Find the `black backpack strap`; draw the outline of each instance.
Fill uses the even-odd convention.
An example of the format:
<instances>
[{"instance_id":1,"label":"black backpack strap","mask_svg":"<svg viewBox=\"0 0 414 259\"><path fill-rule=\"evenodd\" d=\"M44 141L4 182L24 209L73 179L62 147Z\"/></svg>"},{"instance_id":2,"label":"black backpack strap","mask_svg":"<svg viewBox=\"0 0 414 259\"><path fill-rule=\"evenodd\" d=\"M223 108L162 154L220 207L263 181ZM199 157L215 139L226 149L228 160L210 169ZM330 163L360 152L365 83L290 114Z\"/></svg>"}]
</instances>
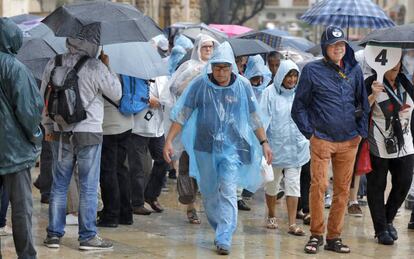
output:
<instances>
[{"instance_id":1,"label":"black backpack strap","mask_svg":"<svg viewBox=\"0 0 414 259\"><path fill-rule=\"evenodd\" d=\"M62 66L62 54L59 54L55 56L55 67L58 66Z\"/></svg>"},{"instance_id":2,"label":"black backpack strap","mask_svg":"<svg viewBox=\"0 0 414 259\"><path fill-rule=\"evenodd\" d=\"M82 67L86 62L89 58L89 56L85 55L86 56L82 56L75 65L74 68L74 69L76 72L77 74L81 69Z\"/></svg>"},{"instance_id":3,"label":"black backpack strap","mask_svg":"<svg viewBox=\"0 0 414 259\"><path fill-rule=\"evenodd\" d=\"M111 104L118 109L119 107L117 104L108 97L106 95L102 94L103 98Z\"/></svg>"}]
</instances>

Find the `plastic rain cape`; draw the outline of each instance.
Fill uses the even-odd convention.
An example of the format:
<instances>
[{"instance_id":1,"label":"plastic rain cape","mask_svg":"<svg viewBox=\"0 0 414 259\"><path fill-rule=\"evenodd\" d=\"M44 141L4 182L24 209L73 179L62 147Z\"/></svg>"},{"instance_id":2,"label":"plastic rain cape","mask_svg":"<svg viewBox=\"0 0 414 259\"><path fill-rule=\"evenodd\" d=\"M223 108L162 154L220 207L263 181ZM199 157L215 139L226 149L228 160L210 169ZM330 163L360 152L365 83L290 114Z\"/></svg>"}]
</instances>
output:
<instances>
[{"instance_id":1,"label":"plastic rain cape","mask_svg":"<svg viewBox=\"0 0 414 259\"><path fill-rule=\"evenodd\" d=\"M185 55L186 54L186 50L181 46L177 45L179 46L174 46L171 51L171 54L168 60L168 69L170 77L176 70L178 64Z\"/></svg>"},{"instance_id":2,"label":"plastic rain cape","mask_svg":"<svg viewBox=\"0 0 414 259\"><path fill-rule=\"evenodd\" d=\"M249 80L254 77L258 76L262 76L263 78L262 84L261 84L257 86L252 86L257 100L260 102L261 96L263 92L263 91L268 85L271 80L272 73L266 65L263 59L260 55L255 55L257 56L253 56L249 57L244 75Z\"/></svg>"},{"instance_id":3,"label":"plastic rain cape","mask_svg":"<svg viewBox=\"0 0 414 259\"><path fill-rule=\"evenodd\" d=\"M172 120L183 125L182 136L181 140L190 158L190 175L198 181L202 193L206 190L212 190L216 182L200 182L200 175L216 173L216 179L222 174L238 171L238 186L254 192L262 182L260 171L260 165L262 154L262 149L253 131L262 126L257 102L249 82L243 77L238 74L232 50L229 44L225 42L216 49L212 58L201 75L196 77L178 100L171 113ZM213 84L209 77L212 63L232 63L234 81L231 85L224 87ZM198 166L197 161L212 161L211 165L203 167Z\"/></svg>"},{"instance_id":4,"label":"plastic rain cape","mask_svg":"<svg viewBox=\"0 0 414 259\"><path fill-rule=\"evenodd\" d=\"M200 56L201 56L201 48L205 42L212 41L215 47L217 47L219 43L213 38L208 35L204 34L199 34L195 42L194 47L192 51L191 59L183 63L172 76L167 86L160 93L159 101L165 107L166 117L168 117L170 111L183 91L188 87L190 83L196 76L200 75L207 63L207 61L203 61ZM173 160L179 159L184 148L180 143L180 138L177 136L173 143L175 147L175 155L173 156ZM165 120L164 124L165 132L168 132L171 125L171 120Z\"/></svg>"}]
</instances>

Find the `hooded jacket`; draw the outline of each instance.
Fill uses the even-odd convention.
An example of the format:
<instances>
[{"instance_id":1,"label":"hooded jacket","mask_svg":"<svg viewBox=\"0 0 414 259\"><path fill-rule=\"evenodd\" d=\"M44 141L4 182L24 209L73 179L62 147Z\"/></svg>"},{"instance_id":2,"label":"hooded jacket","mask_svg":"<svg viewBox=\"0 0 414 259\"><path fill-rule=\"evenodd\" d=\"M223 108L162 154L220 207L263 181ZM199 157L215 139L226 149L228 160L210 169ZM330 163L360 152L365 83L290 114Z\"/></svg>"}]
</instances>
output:
<instances>
[{"instance_id":1,"label":"hooded jacket","mask_svg":"<svg viewBox=\"0 0 414 259\"><path fill-rule=\"evenodd\" d=\"M15 173L34 166L37 158L40 153L42 134L39 126L43 107L43 102L34 78L30 71L22 64L15 57L23 42L23 35L21 31L14 22L7 18L0 18L0 119L1 123L0 130L0 175Z\"/></svg>"},{"instance_id":2,"label":"hooded jacket","mask_svg":"<svg viewBox=\"0 0 414 259\"><path fill-rule=\"evenodd\" d=\"M268 67L265 63L263 59L260 55L255 55L257 56L253 56L249 57L244 75L249 80L254 77L259 76L263 78L262 84L257 86L252 86L256 98L259 103L263 92L269 84L270 83L272 74Z\"/></svg>"},{"instance_id":3,"label":"hooded jacket","mask_svg":"<svg viewBox=\"0 0 414 259\"><path fill-rule=\"evenodd\" d=\"M325 140L336 142L346 141L354 138L359 135L364 138L368 136L368 115L370 110L364 83L363 73L354 56L354 52L350 46L346 43L346 53L342 60L345 67L339 69L346 75L347 79L342 78L336 70L328 65L326 61L327 57L326 51L328 44L322 36L321 45L325 59L318 60L308 63L303 69L299 81L292 109L292 117L299 129L306 138L310 139L312 135ZM360 103L363 113L362 118L357 119L355 115L356 108Z\"/></svg>"},{"instance_id":4,"label":"hooded jacket","mask_svg":"<svg viewBox=\"0 0 414 259\"><path fill-rule=\"evenodd\" d=\"M302 134L297 127L291 116L291 111L296 89L296 87L292 89L286 89L281 85L285 77L291 70L295 70L299 72L298 66L291 60L283 60L280 65L274 79L274 83L264 90L261 103L261 109L265 118L268 118L265 124L266 132L271 148L275 155L272 162L273 166L284 168L300 167L308 162L310 158L309 142Z\"/></svg>"},{"instance_id":5,"label":"hooded jacket","mask_svg":"<svg viewBox=\"0 0 414 259\"><path fill-rule=\"evenodd\" d=\"M95 58L99 50L99 46L84 40L68 38L66 43L69 51L63 55L62 61L62 65L73 67L82 56L86 55L90 57L85 63L78 73L79 78L78 83L81 98L83 106L86 110L87 115L86 119L63 129L66 132L82 132L102 134L103 130L102 127L104 112L104 102L102 93L115 102L119 101L122 95L122 88L119 80L116 74L112 72L99 60ZM49 81L51 72L55 65L55 59L53 58L48 62L43 75L41 89L42 97ZM44 115L42 123L47 133L53 131L60 131L59 127L49 118Z\"/></svg>"}]
</instances>

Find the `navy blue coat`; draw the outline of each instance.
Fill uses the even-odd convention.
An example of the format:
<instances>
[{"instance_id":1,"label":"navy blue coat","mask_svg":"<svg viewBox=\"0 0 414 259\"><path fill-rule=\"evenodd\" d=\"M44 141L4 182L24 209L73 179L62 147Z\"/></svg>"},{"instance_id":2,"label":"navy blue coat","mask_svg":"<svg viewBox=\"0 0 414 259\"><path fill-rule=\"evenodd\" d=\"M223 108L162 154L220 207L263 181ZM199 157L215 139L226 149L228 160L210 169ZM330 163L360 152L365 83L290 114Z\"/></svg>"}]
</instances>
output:
<instances>
[{"instance_id":1,"label":"navy blue coat","mask_svg":"<svg viewBox=\"0 0 414 259\"><path fill-rule=\"evenodd\" d=\"M337 71L326 63L324 59L315 61L308 63L303 69L299 81L292 109L292 117L302 134L308 139L313 135L319 138L335 142L347 141L359 135L364 138L368 135L368 117L370 109L364 84L364 80L362 71L355 59L353 51L347 43L346 54L343 59L344 67L341 71L347 75L347 80L341 77ZM356 120L355 111L359 103L363 110L362 118Z\"/></svg>"}]
</instances>

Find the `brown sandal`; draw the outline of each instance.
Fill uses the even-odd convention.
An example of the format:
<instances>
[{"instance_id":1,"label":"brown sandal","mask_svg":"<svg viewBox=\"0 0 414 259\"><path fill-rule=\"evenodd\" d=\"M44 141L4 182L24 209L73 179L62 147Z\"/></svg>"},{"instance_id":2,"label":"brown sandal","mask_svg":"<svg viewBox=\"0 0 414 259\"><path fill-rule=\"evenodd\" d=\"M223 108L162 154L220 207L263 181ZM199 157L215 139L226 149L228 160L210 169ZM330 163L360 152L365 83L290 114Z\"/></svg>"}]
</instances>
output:
<instances>
[{"instance_id":1,"label":"brown sandal","mask_svg":"<svg viewBox=\"0 0 414 259\"><path fill-rule=\"evenodd\" d=\"M306 225L310 225L311 217L312 216L308 213L307 213L305 214L304 215L303 220L303 224Z\"/></svg>"},{"instance_id":2,"label":"brown sandal","mask_svg":"<svg viewBox=\"0 0 414 259\"><path fill-rule=\"evenodd\" d=\"M289 228L288 233L296 236L302 236L306 235L306 234L301 227L296 224L293 224L289 226Z\"/></svg>"},{"instance_id":3,"label":"brown sandal","mask_svg":"<svg viewBox=\"0 0 414 259\"><path fill-rule=\"evenodd\" d=\"M201 224L201 222L197 214L197 212L195 208L192 209L187 211L187 217L188 219L190 224Z\"/></svg>"}]
</instances>

